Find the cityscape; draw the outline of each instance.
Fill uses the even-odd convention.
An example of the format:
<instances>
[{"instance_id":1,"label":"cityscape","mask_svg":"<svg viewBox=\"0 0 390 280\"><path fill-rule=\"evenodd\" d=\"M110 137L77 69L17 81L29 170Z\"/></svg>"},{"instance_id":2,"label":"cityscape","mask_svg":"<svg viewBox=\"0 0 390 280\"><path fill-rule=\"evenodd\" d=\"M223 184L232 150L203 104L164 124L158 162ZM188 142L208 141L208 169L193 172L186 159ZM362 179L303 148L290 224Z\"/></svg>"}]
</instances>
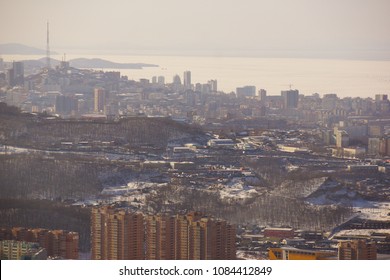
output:
<instances>
[{"instance_id":1,"label":"cityscape","mask_svg":"<svg viewBox=\"0 0 390 280\"><path fill-rule=\"evenodd\" d=\"M217 80L211 79L205 84L193 83L189 69L173 77L171 83L161 76L135 81L121 75L120 71L107 71L73 67L67 60L57 62L48 58L42 66L32 67L30 61L1 62L1 167L2 197L1 226L2 258L167 259L366 259L388 258L390 252L389 178L390 162L390 101L387 94L378 94L370 98L339 98L336 93L303 95L296 89L285 89L277 96L267 95L266 89L258 89L252 85L238 87L234 93L219 92ZM32 74L25 75L25 67Z\"/></svg>"},{"instance_id":2,"label":"cityscape","mask_svg":"<svg viewBox=\"0 0 390 280\"><path fill-rule=\"evenodd\" d=\"M0 260L249 260L390 260L390 81L388 71L390 37L386 36L388 15L383 13L390 4L380 0L371 5L356 3L356 10L332 0L320 9L307 0L296 0L286 3L247 0L246 6L214 0L205 10L200 4L188 3L188 8L199 20L191 20L175 0L166 2L123 3L97 4L92 14L92 2L78 3L74 9L60 1L55 9L46 3L33 13L24 13L23 29L15 25L15 31L4 30L0 43ZM302 74L290 75L277 91L257 82L237 83L234 90L228 92L222 80L242 81L241 77L224 76L223 66L215 70L206 63L195 69L176 58L177 54L212 60L213 55L225 58L277 57L280 61L266 78L277 75L286 58L319 60L336 59L351 63L335 75L344 71L342 83L355 83L357 78L349 72L356 60L383 62L381 69L376 63L363 74L373 84L366 96L348 96L333 85L334 91L301 89L297 80L311 79ZM112 61L103 54L132 53L150 54L156 51L165 55L179 71L175 74L157 62L128 61L122 58ZM259 74L236 59L234 64L254 77ZM313 79L322 90L330 71L323 69L324 76ZM18 6L6 1L0 5L6 8L8 18ZM42 25L43 13L62 11ZM74 59L77 47L94 54ZM272 267L257 268L257 275L271 273ZM225 275L227 269L214 267L214 275ZM132 272L129 265L118 271L125 274ZM105 11L114 6L118 8L113 16ZM35 4L25 2L25 10L36 8ZM32 30L45 29L41 39ZM211 75L204 80L197 80L199 73ZM31 47L44 40L46 48ZM27 44L10 43L14 38ZM153 73L139 78L140 73Z\"/></svg>"}]
</instances>

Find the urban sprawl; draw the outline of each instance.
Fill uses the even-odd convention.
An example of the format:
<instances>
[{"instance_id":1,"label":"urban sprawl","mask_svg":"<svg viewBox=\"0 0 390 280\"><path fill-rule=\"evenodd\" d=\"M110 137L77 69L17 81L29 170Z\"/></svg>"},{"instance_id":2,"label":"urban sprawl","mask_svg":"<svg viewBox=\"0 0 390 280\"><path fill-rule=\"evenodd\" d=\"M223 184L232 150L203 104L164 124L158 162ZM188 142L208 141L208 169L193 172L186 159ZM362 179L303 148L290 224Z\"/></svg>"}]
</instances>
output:
<instances>
[{"instance_id":1,"label":"urban sprawl","mask_svg":"<svg viewBox=\"0 0 390 280\"><path fill-rule=\"evenodd\" d=\"M0 239L1 259L293 259L390 259L390 101L386 93L373 93L372 98L350 97L340 98L334 93L303 95L296 89L282 90L280 95L267 95L267 91L251 85L242 86L230 93L221 92L215 79L203 84L192 82L190 70L175 76L169 83L163 75L134 81L119 72L76 68L64 59L56 63L48 61L46 65L25 61L5 62L0 58Z\"/></svg>"}]
</instances>

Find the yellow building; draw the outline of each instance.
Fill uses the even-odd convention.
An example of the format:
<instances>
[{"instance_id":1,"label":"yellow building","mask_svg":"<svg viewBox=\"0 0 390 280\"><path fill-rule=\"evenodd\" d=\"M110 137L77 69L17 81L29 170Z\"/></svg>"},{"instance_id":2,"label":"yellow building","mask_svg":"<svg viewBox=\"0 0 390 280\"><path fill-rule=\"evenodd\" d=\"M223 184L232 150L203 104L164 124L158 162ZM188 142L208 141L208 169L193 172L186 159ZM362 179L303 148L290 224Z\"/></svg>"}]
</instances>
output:
<instances>
[{"instance_id":1,"label":"yellow building","mask_svg":"<svg viewBox=\"0 0 390 280\"><path fill-rule=\"evenodd\" d=\"M44 248L40 247L38 243L29 242L12 240L2 240L0 243L0 260L11 260L30 259L43 260L47 259L47 253Z\"/></svg>"},{"instance_id":2,"label":"yellow building","mask_svg":"<svg viewBox=\"0 0 390 280\"><path fill-rule=\"evenodd\" d=\"M331 251L308 250L304 249L299 249L292 247L284 247L280 248L269 248L269 259L272 260L322 260L337 259L337 252Z\"/></svg>"}]
</instances>

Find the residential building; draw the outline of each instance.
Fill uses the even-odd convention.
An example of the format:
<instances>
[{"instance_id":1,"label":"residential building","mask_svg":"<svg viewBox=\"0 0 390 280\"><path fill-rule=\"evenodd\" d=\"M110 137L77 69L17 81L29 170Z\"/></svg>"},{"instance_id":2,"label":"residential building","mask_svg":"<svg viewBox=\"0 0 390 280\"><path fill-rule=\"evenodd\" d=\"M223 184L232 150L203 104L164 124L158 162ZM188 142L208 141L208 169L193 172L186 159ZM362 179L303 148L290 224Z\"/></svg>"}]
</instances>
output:
<instances>
[{"instance_id":1,"label":"residential building","mask_svg":"<svg viewBox=\"0 0 390 280\"><path fill-rule=\"evenodd\" d=\"M297 90L285 90L287 91L282 91L281 94L283 99L284 109L291 109L296 108L298 107L299 95L299 91Z\"/></svg>"},{"instance_id":2,"label":"residential building","mask_svg":"<svg viewBox=\"0 0 390 280\"><path fill-rule=\"evenodd\" d=\"M77 112L78 103L76 99L72 96L61 95L57 95L55 101L55 110L57 114L65 115L69 115Z\"/></svg>"},{"instance_id":3,"label":"residential building","mask_svg":"<svg viewBox=\"0 0 390 280\"><path fill-rule=\"evenodd\" d=\"M167 215L149 215L145 217L146 221L146 233L147 237L145 241L146 253L146 259L151 260L170 260L175 259L176 252L175 251L175 235L174 233L176 228L175 217Z\"/></svg>"},{"instance_id":4,"label":"residential building","mask_svg":"<svg viewBox=\"0 0 390 280\"><path fill-rule=\"evenodd\" d=\"M258 96L259 96L261 101L264 102L266 101L267 93L268 92L264 89L260 89L258 92Z\"/></svg>"},{"instance_id":5,"label":"residential building","mask_svg":"<svg viewBox=\"0 0 390 280\"><path fill-rule=\"evenodd\" d=\"M205 216L199 212L191 212L187 214L171 215L167 214L145 215L139 213L107 207L93 208L91 228L92 259L130 259L177 260L214 259L236 259L236 227L223 220L216 220Z\"/></svg>"},{"instance_id":6,"label":"residential building","mask_svg":"<svg viewBox=\"0 0 390 280\"><path fill-rule=\"evenodd\" d=\"M94 91L94 112L99 113L104 112L104 108L106 104L106 97L105 90L102 88L95 88Z\"/></svg>"},{"instance_id":7,"label":"residential building","mask_svg":"<svg viewBox=\"0 0 390 280\"><path fill-rule=\"evenodd\" d=\"M16 228L8 229L4 228L0 230L0 240L13 240L37 243L40 247L45 248L48 257L57 257L65 259L78 259L79 255L79 234L76 232L71 232L63 230L52 230L37 228L33 229L18 227L14 227Z\"/></svg>"},{"instance_id":8,"label":"residential building","mask_svg":"<svg viewBox=\"0 0 390 280\"><path fill-rule=\"evenodd\" d=\"M256 94L256 87L254 86L245 86L243 87L237 87L236 90L236 94L237 98L254 97Z\"/></svg>"},{"instance_id":9,"label":"residential building","mask_svg":"<svg viewBox=\"0 0 390 280\"><path fill-rule=\"evenodd\" d=\"M210 80L209 79L208 84L210 87L211 92L217 92L218 90L218 85L217 80Z\"/></svg>"},{"instance_id":10,"label":"residential building","mask_svg":"<svg viewBox=\"0 0 390 280\"><path fill-rule=\"evenodd\" d=\"M191 71L185 71L183 75L183 80L184 88L186 89L190 89L192 88L191 79Z\"/></svg>"},{"instance_id":11,"label":"residential building","mask_svg":"<svg viewBox=\"0 0 390 280\"><path fill-rule=\"evenodd\" d=\"M123 210L118 210L108 207L103 207L101 208L93 208L91 218L91 239L92 253L91 258L96 260L100 259L111 260L130 259L134 260L139 259L144 259L144 251L143 247L144 239L144 219L142 213L130 212Z\"/></svg>"},{"instance_id":12,"label":"residential building","mask_svg":"<svg viewBox=\"0 0 390 280\"><path fill-rule=\"evenodd\" d=\"M0 259L3 260L43 260L47 259L47 252L45 248L41 247L38 243L22 241L10 240L0 240Z\"/></svg>"},{"instance_id":13,"label":"residential building","mask_svg":"<svg viewBox=\"0 0 390 280\"><path fill-rule=\"evenodd\" d=\"M14 77L14 81L15 85L24 86L24 63L20 61L14 61L13 64Z\"/></svg>"},{"instance_id":14,"label":"residential building","mask_svg":"<svg viewBox=\"0 0 390 280\"><path fill-rule=\"evenodd\" d=\"M371 240L367 240L357 239L358 240L341 241L338 245L338 259L341 260L377 260L377 253L376 242Z\"/></svg>"}]
</instances>

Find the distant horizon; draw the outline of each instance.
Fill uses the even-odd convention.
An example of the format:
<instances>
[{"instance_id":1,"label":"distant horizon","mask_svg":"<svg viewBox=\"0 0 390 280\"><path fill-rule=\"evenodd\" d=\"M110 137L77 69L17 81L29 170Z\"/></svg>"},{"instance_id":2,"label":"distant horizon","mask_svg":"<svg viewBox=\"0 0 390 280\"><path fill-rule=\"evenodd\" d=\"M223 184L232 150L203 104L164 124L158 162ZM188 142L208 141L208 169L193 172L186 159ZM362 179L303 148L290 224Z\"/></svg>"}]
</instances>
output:
<instances>
[{"instance_id":1,"label":"distant horizon","mask_svg":"<svg viewBox=\"0 0 390 280\"><path fill-rule=\"evenodd\" d=\"M111 55L115 56L120 55L145 56L143 55L163 56L214 57L231 57L276 58L316 59L355 60L390 61L390 50L354 50L350 51L310 50L227 50L202 50L190 49L184 50L162 49L115 49L103 48L99 49L83 48L59 48L50 48L50 55L58 56L67 55ZM46 55L46 51L42 48L21 43L10 42L12 43L0 43L0 57L4 56L21 55ZM17 51L14 53L8 51L2 54L1 47L6 46L10 46L14 45L29 48L36 51L36 53L21 53Z\"/></svg>"},{"instance_id":2,"label":"distant horizon","mask_svg":"<svg viewBox=\"0 0 390 280\"><path fill-rule=\"evenodd\" d=\"M118 54L206 56L293 58L305 58L383 60L390 60L390 18L387 13L390 9L390 1L386 0L330 0L326 1L320 0L215 0L211 1L201 0L195 1L169 0L164 1L146 0L125 1L121 0L101 1L86 0L82 1L70 0L38 0L34 1L18 0L2 0L0 4L3 15L0 19L0 43L13 42L22 42L27 45L36 46L46 51L47 39L51 49L61 53L78 52L110 54ZM9 27L17 19L22 19Z\"/></svg>"}]
</instances>

